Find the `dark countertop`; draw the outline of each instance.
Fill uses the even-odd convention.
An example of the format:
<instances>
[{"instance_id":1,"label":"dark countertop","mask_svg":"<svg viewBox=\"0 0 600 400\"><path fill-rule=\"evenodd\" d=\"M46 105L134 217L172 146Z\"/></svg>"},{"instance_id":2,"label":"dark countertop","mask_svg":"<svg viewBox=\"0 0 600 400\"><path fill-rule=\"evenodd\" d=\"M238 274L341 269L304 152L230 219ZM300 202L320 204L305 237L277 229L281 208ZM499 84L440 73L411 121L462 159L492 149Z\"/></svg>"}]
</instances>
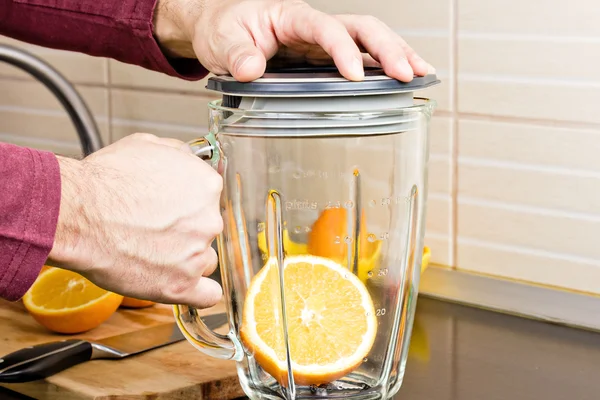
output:
<instances>
[{"instance_id":1,"label":"dark countertop","mask_svg":"<svg viewBox=\"0 0 600 400\"><path fill-rule=\"evenodd\" d=\"M418 307L414 338L425 336L430 349L428 360L420 356L419 347L412 345L403 386L394 400L586 400L600 399L600 334L521 318L420 297Z\"/></svg>"},{"instance_id":2,"label":"dark countertop","mask_svg":"<svg viewBox=\"0 0 600 400\"><path fill-rule=\"evenodd\" d=\"M600 334L501 314L420 297L404 383L395 400L595 400L600 398ZM0 400L23 400L23 396L16 397L0 389Z\"/></svg>"}]
</instances>

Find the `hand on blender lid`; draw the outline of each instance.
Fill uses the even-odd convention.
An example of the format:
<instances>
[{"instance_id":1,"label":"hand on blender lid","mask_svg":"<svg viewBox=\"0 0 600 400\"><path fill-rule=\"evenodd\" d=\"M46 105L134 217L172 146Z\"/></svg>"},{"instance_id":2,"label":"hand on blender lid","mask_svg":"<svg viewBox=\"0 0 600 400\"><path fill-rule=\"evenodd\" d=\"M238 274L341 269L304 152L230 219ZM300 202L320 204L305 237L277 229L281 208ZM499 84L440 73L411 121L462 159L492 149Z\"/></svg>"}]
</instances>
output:
<instances>
[{"instance_id":1,"label":"hand on blender lid","mask_svg":"<svg viewBox=\"0 0 600 400\"><path fill-rule=\"evenodd\" d=\"M240 82L252 81L262 76L269 60L287 64L305 61L318 65L334 63L342 75L349 80L358 81L364 79L364 67L382 67L388 76L406 82L412 81L413 77L435 72L434 68L420 57L403 39L384 23L373 16L359 15L329 15L313 8L303 1L254 0L204 1L200 8L198 1L160 0L156 16L156 34L163 47L170 50L174 56L193 58L197 57L204 67L216 75L230 74Z\"/></svg>"}]
</instances>

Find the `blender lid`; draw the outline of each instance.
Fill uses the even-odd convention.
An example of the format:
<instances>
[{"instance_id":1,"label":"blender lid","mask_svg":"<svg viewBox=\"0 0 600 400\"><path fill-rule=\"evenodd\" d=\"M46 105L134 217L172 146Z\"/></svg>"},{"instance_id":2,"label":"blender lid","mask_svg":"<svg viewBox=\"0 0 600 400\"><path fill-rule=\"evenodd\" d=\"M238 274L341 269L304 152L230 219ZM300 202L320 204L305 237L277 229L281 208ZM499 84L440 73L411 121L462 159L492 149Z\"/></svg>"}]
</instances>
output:
<instances>
[{"instance_id":1,"label":"blender lid","mask_svg":"<svg viewBox=\"0 0 600 400\"><path fill-rule=\"evenodd\" d=\"M316 66L295 66L282 68L268 68L262 77L250 82L239 82L229 75L213 76L208 79L207 89L220 92L226 95L258 97L317 97L375 95L413 92L441 83L434 73L421 77L414 77L411 82L402 82L386 75L382 68L366 67L364 80L357 82L345 79L339 72L335 66L320 67Z\"/></svg>"}]
</instances>

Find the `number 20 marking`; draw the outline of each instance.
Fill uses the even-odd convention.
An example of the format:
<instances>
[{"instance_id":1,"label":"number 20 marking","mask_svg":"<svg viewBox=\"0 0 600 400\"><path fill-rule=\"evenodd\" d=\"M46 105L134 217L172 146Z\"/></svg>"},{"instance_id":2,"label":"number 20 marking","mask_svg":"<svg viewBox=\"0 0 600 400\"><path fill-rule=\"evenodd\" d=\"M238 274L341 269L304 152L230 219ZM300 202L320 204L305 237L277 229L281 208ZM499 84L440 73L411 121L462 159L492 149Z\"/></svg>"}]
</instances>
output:
<instances>
[{"instance_id":1,"label":"number 20 marking","mask_svg":"<svg viewBox=\"0 0 600 400\"><path fill-rule=\"evenodd\" d=\"M386 309L384 308L380 308L382 309L377 309L376 312L376 316L384 316L386 313Z\"/></svg>"}]
</instances>

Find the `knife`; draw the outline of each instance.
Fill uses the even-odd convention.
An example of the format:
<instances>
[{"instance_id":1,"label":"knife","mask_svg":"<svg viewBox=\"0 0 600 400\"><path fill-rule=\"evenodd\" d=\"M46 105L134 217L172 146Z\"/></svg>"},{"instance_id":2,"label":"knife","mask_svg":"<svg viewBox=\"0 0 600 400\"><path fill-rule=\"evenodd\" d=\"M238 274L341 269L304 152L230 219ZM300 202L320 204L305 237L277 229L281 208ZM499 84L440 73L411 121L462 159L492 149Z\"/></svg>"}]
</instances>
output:
<instances>
[{"instance_id":1,"label":"knife","mask_svg":"<svg viewBox=\"0 0 600 400\"><path fill-rule=\"evenodd\" d=\"M24 383L46 378L66 369L87 361L97 359L121 359L184 340L185 338L175 323L168 323L94 341L90 341L83 339L70 339L40 344L19 350L0 358L0 383ZM201 317L210 329L216 329L228 322L225 312Z\"/></svg>"}]
</instances>

